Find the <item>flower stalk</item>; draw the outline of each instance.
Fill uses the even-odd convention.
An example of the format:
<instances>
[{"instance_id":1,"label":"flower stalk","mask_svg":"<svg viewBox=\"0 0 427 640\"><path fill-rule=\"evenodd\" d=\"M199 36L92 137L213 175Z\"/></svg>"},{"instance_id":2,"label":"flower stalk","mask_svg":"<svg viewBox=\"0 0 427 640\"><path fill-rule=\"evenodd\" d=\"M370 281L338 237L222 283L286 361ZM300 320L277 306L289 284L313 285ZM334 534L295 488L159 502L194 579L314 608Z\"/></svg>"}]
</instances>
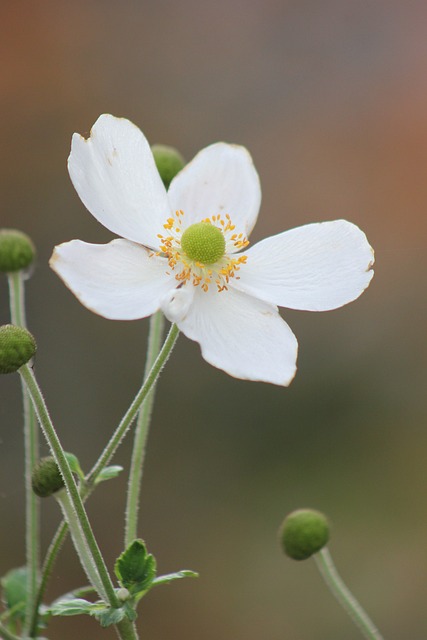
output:
<instances>
[{"instance_id":1,"label":"flower stalk","mask_svg":"<svg viewBox=\"0 0 427 640\"><path fill-rule=\"evenodd\" d=\"M136 426L129 479L125 520L125 548L138 537L137 532L138 509L140 500L140 491L146 447L155 394L156 380L153 384L151 390L142 404L139 412ZM164 324L164 315L159 311L150 318L150 324L147 354L144 376L145 382L155 361L159 354Z\"/></svg>"},{"instance_id":2,"label":"flower stalk","mask_svg":"<svg viewBox=\"0 0 427 640\"><path fill-rule=\"evenodd\" d=\"M313 556L317 566L324 580L334 596L356 625L367 640L383 640L383 637L372 621L359 603L344 583L337 571L328 549L324 546L318 553Z\"/></svg>"},{"instance_id":3,"label":"flower stalk","mask_svg":"<svg viewBox=\"0 0 427 640\"><path fill-rule=\"evenodd\" d=\"M33 608L30 614L29 623L29 638L37 638L39 609L43 601L44 594L46 590L49 579L51 575L56 558L60 550L68 532L68 524L64 519L60 524L50 544L45 557L41 572L41 576Z\"/></svg>"},{"instance_id":4,"label":"flower stalk","mask_svg":"<svg viewBox=\"0 0 427 640\"><path fill-rule=\"evenodd\" d=\"M24 425L24 457L25 473L26 531L25 535L27 574L27 595L25 623L25 631L29 630L31 617L37 596L39 571L40 567L40 513L38 497L33 493L31 485L31 477L33 469L38 459L39 445L38 430L35 413L25 385L21 379L22 390ZM24 274L22 270L9 272L8 277L11 321L14 325L26 328L26 321L24 287Z\"/></svg>"},{"instance_id":5,"label":"flower stalk","mask_svg":"<svg viewBox=\"0 0 427 640\"><path fill-rule=\"evenodd\" d=\"M77 486L62 447L51 420L44 400L39 388L32 370L28 365L24 365L19 370L28 390L41 427L56 462L64 479L65 486L70 498L70 502L81 527L83 535L93 563L96 567L102 584L102 590L99 594L102 598L106 598L109 605L116 608L120 607L120 603L115 593L113 584L93 533ZM97 584L92 585L97 588Z\"/></svg>"},{"instance_id":6,"label":"flower stalk","mask_svg":"<svg viewBox=\"0 0 427 640\"><path fill-rule=\"evenodd\" d=\"M118 623L117 623L116 627L120 640L138 640L138 635L136 631L136 625L126 617Z\"/></svg>"},{"instance_id":7,"label":"flower stalk","mask_svg":"<svg viewBox=\"0 0 427 640\"><path fill-rule=\"evenodd\" d=\"M106 601L108 601L108 595L104 586L97 567L93 560L93 557L81 522L77 516L70 496L65 489L63 489L53 494L60 506L64 517L66 521L76 550L78 554L82 566L90 582L94 587L99 595Z\"/></svg>"},{"instance_id":8,"label":"flower stalk","mask_svg":"<svg viewBox=\"0 0 427 640\"><path fill-rule=\"evenodd\" d=\"M176 325L172 325L161 349L150 371L129 408L123 417L111 438L91 470L86 476L85 481L80 491L82 500L86 499L94 489L96 479L101 471L108 465L136 416L142 404L147 397L171 354L179 334L179 330ZM35 637L36 633L39 607L43 601L44 593L56 559L68 530L67 522L63 521L59 526L48 549L43 565L40 584L31 618L31 637Z\"/></svg>"},{"instance_id":9,"label":"flower stalk","mask_svg":"<svg viewBox=\"0 0 427 640\"><path fill-rule=\"evenodd\" d=\"M4 625L0 623L0 637L4 640L24 640L7 629Z\"/></svg>"},{"instance_id":10,"label":"flower stalk","mask_svg":"<svg viewBox=\"0 0 427 640\"><path fill-rule=\"evenodd\" d=\"M116 430L100 456L86 478L86 484L91 487L102 470L109 463L134 420L142 404L148 395L170 356L179 334L179 330L176 324L172 324L161 350L144 382L126 413L123 417Z\"/></svg>"}]
</instances>

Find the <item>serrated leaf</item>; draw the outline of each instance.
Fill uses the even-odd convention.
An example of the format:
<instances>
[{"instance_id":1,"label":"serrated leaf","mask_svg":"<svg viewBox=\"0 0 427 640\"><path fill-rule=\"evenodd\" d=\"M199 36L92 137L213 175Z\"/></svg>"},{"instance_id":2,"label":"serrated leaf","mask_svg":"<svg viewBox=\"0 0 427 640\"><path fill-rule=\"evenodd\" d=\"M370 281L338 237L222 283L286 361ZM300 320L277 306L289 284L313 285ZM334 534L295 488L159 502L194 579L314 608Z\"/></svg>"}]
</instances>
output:
<instances>
[{"instance_id":1,"label":"serrated leaf","mask_svg":"<svg viewBox=\"0 0 427 640\"><path fill-rule=\"evenodd\" d=\"M70 616L86 614L89 615L93 615L101 609L105 607L105 605L98 603L93 603L81 598L66 598L56 601L50 606L49 613L54 616Z\"/></svg>"},{"instance_id":2,"label":"serrated leaf","mask_svg":"<svg viewBox=\"0 0 427 640\"><path fill-rule=\"evenodd\" d=\"M170 583L172 581L184 578L195 578L199 577L199 573L189 570L180 570L180 571L156 577L152 582L152 587L157 585Z\"/></svg>"},{"instance_id":3,"label":"serrated leaf","mask_svg":"<svg viewBox=\"0 0 427 640\"><path fill-rule=\"evenodd\" d=\"M66 452L65 451L65 456L67 460L70 467L71 471L79 477L79 479L83 480L85 476L78 459L76 455L72 453Z\"/></svg>"},{"instance_id":4,"label":"serrated leaf","mask_svg":"<svg viewBox=\"0 0 427 640\"><path fill-rule=\"evenodd\" d=\"M130 603L125 603L122 607L118 608L114 608L108 607L103 606L99 611L94 611L92 615L99 621L102 627L107 627L116 624L122 620L126 617L133 622L137 616L136 612Z\"/></svg>"},{"instance_id":5,"label":"serrated leaf","mask_svg":"<svg viewBox=\"0 0 427 640\"><path fill-rule=\"evenodd\" d=\"M132 606L130 602L125 602L123 606L123 608L129 620L133 622L137 617L137 613L135 609Z\"/></svg>"},{"instance_id":6,"label":"serrated leaf","mask_svg":"<svg viewBox=\"0 0 427 640\"><path fill-rule=\"evenodd\" d=\"M27 571L26 567L21 567L10 570L6 575L1 578L1 583L3 590L3 599L7 608L10 613L10 617L17 620L23 620L25 617L25 613L27 593Z\"/></svg>"},{"instance_id":7,"label":"serrated leaf","mask_svg":"<svg viewBox=\"0 0 427 640\"><path fill-rule=\"evenodd\" d=\"M94 617L99 621L102 627L107 627L116 624L122 620L123 620L126 615L126 611L122 608L110 608L104 608L98 612L94 613Z\"/></svg>"},{"instance_id":8,"label":"serrated leaf","mask_svg":"<svg viewBox=\"0 0 427 640\"><path fill-rule=\"evenodd\" d=\"M98 475L95 481L95 484L99 484L101 482L112 479L118 476L123 469L123 467L119 465L110 465L112 466L105 467Z\"/></svg>"},{"instance_id":9,"label":"serrated leaf","mask_svg":"<svg viewBox=\"0 0 427 640\"><path fill-rule=\"evenodd\" d=\"M128 589L131 595L138 594L149 589L156 575L156 562L153 555L147 553L145 544L141 539L137 539L130 544L124 552L120 555L115 564L115 573L122 586Z\"/></svg>"},{"instance_id":10,"label":"serrated leaf","mask_svg":"<svg viewBox=\"0 0 427 640\"><path fill-rule=\"evenodd\" d=\"M96 594L96 590L93 586L89 585L85 585L85 586L74 589L70 592L64 595L61 599L68 597L73 598L82 598L85 596L89 595Z\"/></svg>"}]
</instances>

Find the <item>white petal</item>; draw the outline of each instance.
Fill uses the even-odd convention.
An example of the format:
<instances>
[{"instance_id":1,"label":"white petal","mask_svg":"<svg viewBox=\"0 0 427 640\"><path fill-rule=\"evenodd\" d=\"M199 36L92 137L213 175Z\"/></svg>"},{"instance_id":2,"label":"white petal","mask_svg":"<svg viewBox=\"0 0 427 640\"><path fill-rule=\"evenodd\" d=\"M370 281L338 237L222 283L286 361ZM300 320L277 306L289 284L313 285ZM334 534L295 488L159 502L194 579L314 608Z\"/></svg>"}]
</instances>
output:
<instances>
[{"instance_id":1,"label":"white petal","mask_svg":"<svg viewBox=\"0 0 427 640\"><path fill-rule=\"evenodd\" d=\"M165 259L155 256L149 257L149 251L143 247L127 240L117 239L105 245L88 244L79 240L64 243L56 247L50 261L50 266L59 275L66 285L88 309L106 318L120 320L130 320L146 317L160 308L160 301L169 290L177 285L174 278L166 274L167 264Z\"/></svg>"},{"instance_id":2,"label":"white petal","mask_svg":"<svg viewBox=\"0 0 427 640\"><path fill-rule=\"evenodd\" d=\"M187 286L188 287L182 286L169 291L162 299L160 305L163 312L170 322L175 323L179 323L185 320L194 298L195 288Z\"/></svg>"},{"instance_id":3,"label":"white petal","mask_svg":"<svg viewBox=\"0 0 427 640\"><path fill-rule=\"evenodd\" d=\"M90 136L87 140L78 134L73 134L71 151L68 162L70 176L74 186L83 203L99 222L116 234L154 248L158 247L157 233L161 232L163 224L170 214L166 191L159 175L148 143L141 131L128 120L102 114L92 128Z\"/></svg>"},{"instance_id":4,"label":"white petal","mask_svg":"<svg viewBox=\"0 0 427 640\"><path fill-rule=\"evenodd\" d=\"M186 227L207 217L229 214L233 223L236 227L236 231L249 235L256 221L261 201L261 191L259 178L249 153L244 147L222 143L216 143L200 151L195 157L173 180L168 191L169 199L172 210L184 210L183 227Z\"/></svg>"},{"instance_id":5,"label":"white petal","mask_svg":"<svg viewBox=\"0 0 427 640\"><path fill-rule=\"evenodd\" d=\"M192 305L185 316L177 322L179 328L186 336L200 343L203 356L209 363L235 377L248 380L257 380L287 386L296 373L297 341L291 330L278 313L277 308L233 289L219 293L213 289L206 293L197 288Z\"/></svg>"},{"instance_id":6,"label":"white petal","mask_svg":"<svg viewBox=\"0 0 427 640\"><path fill-rule=\"evenodd\" d=\"M263 240L244 252L247 257L247 262L239 271L240 279L233 281L233 285L245 292L277 305L300 310L325 311L340 307L356 299L367 287L373 275L374 254L365 235L357 226L344 220L311 224L294 229Z\"/></svg>"}]
</instances>

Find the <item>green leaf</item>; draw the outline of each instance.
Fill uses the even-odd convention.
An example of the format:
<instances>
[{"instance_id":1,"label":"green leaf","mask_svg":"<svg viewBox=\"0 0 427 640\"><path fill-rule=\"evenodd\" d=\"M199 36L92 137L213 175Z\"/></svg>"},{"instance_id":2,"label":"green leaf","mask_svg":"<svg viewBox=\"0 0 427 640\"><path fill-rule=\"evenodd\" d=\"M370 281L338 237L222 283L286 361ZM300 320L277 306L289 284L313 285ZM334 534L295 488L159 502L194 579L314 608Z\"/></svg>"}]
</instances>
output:
<instances>
[{"instance_id":1,"label":"green leaf","mask_svg":"<svg viewBox=\"0 0 427 640\"><path fill-rule=\"evenodd\" d=\"M152 582L152 587L161 584L167 584L175 580L189 577L190 578L195 578L199 577L199 574L190 570L180 570L180 571L156 577Z\"/></svg>"},{"instance_id":2,"label":"green leaf","mask_svg":"<svg viewBox=\"0 0 427 640\"><path fill-rule=\"evenodd\" d=\"M89 585L85 585L85 586L74 589L70 592L61 597L61 599L63 599L67 597L74 598L82 598L85 596L89 595L96 594L96 590L93 586Z\"/></svg>"},{"instance_id":3,"label":"green leaf","mask_svg":"<svg viewBox=\"0 0 427 640\"><path fill-rule=\"evenodd\" d=\"M101 603L93 603L81 598L66 598L68 597L55 601L49 608L49 613L54 616L70 616L86 614L91 615L95 615L100 609L105 608L105 605Z\"/></svg>"},{"instance_id":4,"label":"green leaf","mask_svg":"<svg viewBox=\"0 0 427 640\"><path fill-rule=\"evenodd\" d=\"M125 618L127 612L122 608L110 608L112 607L105 608L93 614L100 623L102 627L107 627L116 624Z\"/></svg>"},{"instance_id":5,"label":"green leaf","mask_svg":"<svg viewBox=\"0 0 427 640\"><path fill-rule=\"evenodd\" d=\"M21 567L10 570L6 575L1 578L1 583L3 590L3 599L7 608L10 613L10 617L17 620L24 620L25 616L25 612L27 595L27 571L26 567Z\"/></svg>"},{"instance_id":6,"label":"green leaf","mask_svg":"<svg viewBox=\"0 0 427 640\"><path fill-rule=\"evenodd\" d=\"M84 480L84 473L80 465L78 458L74 454L67 452L65 452L65 456L72 472L78 476L80 480Z\"/></svg>"},{"instance_id":7,"label":"green leaf","mask_svg":"<svg viewBox=\"0 0 427 640\"><path fill-rule=\"evenodd\" d=\"M123 608L129 620L133 622L136 618L137 617L137 613L130 602L125 602L123 606Z\"/></svg>"},{"instance_id":8,"label":"green leaf","mask_svg":"<svg viewBox=\"0 0 427 640\"><path fill-rule=\"evenodd\" d=\"M98 620L102 627L105 627L116 624L127 617L133 622L137 615L130 603L125 603L123 607L117 608L107 607L104 602L99 601L94 603L82 598L75 598L68 594L54 602L45 612L46 616L50 615L57 616L70 616L86 614L94 617Z\"/></svg>"},{"instance_id":9,"label":"green leaf","mask_svg":"<svg viewBox=\"0 0 427 640\"><path fill-rule=\"evenodd\" d=\"M123 467L119 465L113 465L104 468L98 475L95 481L95 485L107 480L112 479L118 476L123 469Z\"/></svg>"},{"instance_id":10,"label":"green leaf","mask_svg":"<svg viewBox=\"0 0 427 640\"><path fill-rule=\"evenodd\" d=\"M118 608L104 607L97 611L92 614L100 623L102 627L107 627L116 624L122 620L126 617L133 622L137 616L136 612L130 603L125 603L122 607Z\"/></svg>"},{"instance_id":11,"label":"green leaf","mask_svg":"<svg viewBox=\"0 0 427 640\"><path fill-rule=\"evenodd\" d=\"M150 588L156 575L156 562L153 555L147 553L145 544L141 539L137 539L130 544L124 552L120 555L115 564L115 573L122 586L128 589L131 595L135 595Z\"/></svg>"}]
</instances>

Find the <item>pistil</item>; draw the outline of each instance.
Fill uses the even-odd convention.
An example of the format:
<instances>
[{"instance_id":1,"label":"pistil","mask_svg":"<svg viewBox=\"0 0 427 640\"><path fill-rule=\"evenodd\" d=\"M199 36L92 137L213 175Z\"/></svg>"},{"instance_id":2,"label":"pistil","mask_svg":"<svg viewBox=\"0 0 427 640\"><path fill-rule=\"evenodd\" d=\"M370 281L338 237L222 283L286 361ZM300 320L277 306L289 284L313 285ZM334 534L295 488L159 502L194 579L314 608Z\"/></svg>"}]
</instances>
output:
<instances>
[{"instance_id":1,"label":"pistil","mask_svg":"<svg viewBox=\"0 0 427 640\"><path fill-rule=\"evenodd\" d=\"M247 256L228 254L227 250L235 251L246 247L249 243L243 233L234 233L235 228L228 213L224 218L220 215L215 215L193 224L182 231L182 219L185 213L180 210L175 212L175 217L170 217L163 226L171 235L165 236L158 234L160 242L160 250L156 254L166 258L171 272L176 270L175 279L182 284L189 282L207 292L212 283L216 284L218 292L227 291L230 278L240 278L236 273L247 260Z\"/></svg>"}]
</instances>

